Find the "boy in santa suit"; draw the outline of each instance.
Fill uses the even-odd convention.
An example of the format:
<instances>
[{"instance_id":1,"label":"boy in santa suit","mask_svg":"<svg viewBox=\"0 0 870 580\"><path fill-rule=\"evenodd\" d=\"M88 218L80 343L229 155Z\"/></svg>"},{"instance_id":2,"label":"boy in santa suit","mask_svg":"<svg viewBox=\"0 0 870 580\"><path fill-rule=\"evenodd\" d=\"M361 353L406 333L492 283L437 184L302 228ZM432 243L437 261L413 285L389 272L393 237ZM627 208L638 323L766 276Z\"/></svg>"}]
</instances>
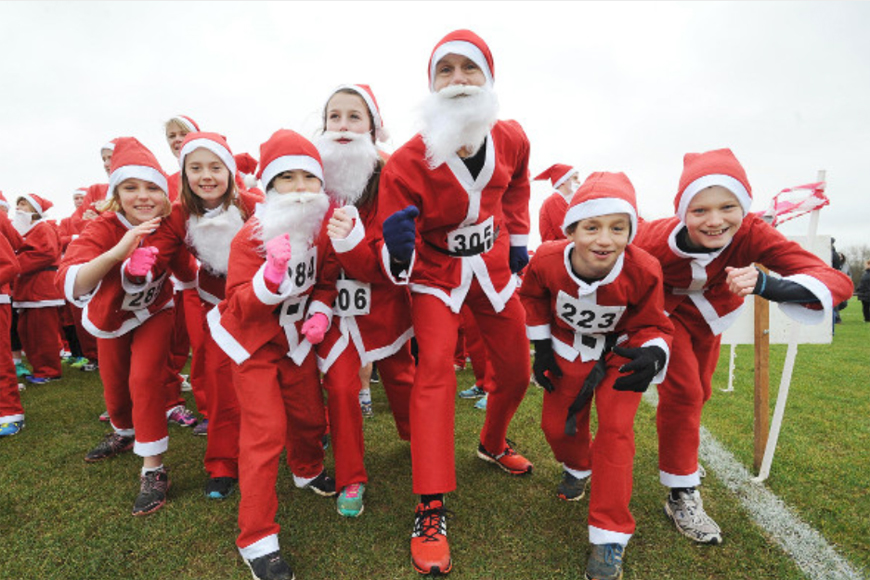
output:
<instances>
[{"instance_id":1,"label":"boy in santa suit","mask_svg":"<svg viewBox=\"0 0 870 580\"><path fill-rule=\"evenodd\" d=\"M460 30L450 33L435 46L429 62L430 95L424 106L423 130L392 155L382 174L379 214L383 222L382 267L395 282L411 285L413 326L419 349L419 362L411 396L412 464L414 493L420 494L411 543L412 564L419 573L448 573L452 567L446 529L443 494L455 489L454 426L456 379L452 364L462 305L469 304L486 342L495 373L495 388L491 395L476 455L513 475L530 474L533 465L506 442L507 428L529 385L530 361L522 306L515 295L516 275L528 262L527 244L529 229L528 139L516 121L497 121L497 101L493 88L493 59L487 44L472 31Z\"/></svg>"},{"instance_id":2,"label":"boy in santa suit","mask_svg":"<svg viewBox=\"0 0 870 580\"><path fill-rule=\"evenodd\" d=\"M675 201L676 216L642 224L636 243L659 260L664 274L665 308L675 327L670 368L664 381L658 387L657 427L659 442L660 482L671 489L664 508L680 532L698 543L721 544L721 529L705 511L697 487L700 483L698 456L702 408L711 395L711 381L720 351L720 336L737 317L746 297L755 294L778 303L785 314L799 322L813 324L831 320L831 308L852 294L852 280L785 237L749 210L752 192L744 169L729 148L686 155ZM767 276L755 267L757 262L783 277Z\"/></svg>"},{"instance_id":3,"label":"boy in santa suit","mask_svg":"<svg viewBox=\"0 0 870 580\"><path fill-rule=\"evenodd\" d=\"M11 296L11 286L20 271L18 261L12 246L4 235L0 234L0 437L16 435L25 426L25 414L20 398L15 363L13 359L10 333L12 317Z\"/></svg>"},{"instance_id":4,"label":"boy in santa suit","mask_svg":"<svg viewBox=\"0 0 870 580\"><path fill-rule=\"evenodd\" d=\"M290 130L278 130L261 147L259 178L266 188L266 198L234 238L230 250L225 299L207 315L213 339L233 361L232 369L241 418L239 449L239 532L236 543L240 553L256 579L293 579L292 571L281 555L278 537L280 527L275 520L278 504L275 487L281 451L285 448L296 457L292 468L296 487L308 487L322 495L335 495L335 484L323 468L324 451L320 439L325 430L325 412L313 346L322 341L329 327L339 267L326 234L324 221L330 201L322 190L323 172L318 150L302 136Z\"/></svg>"},{"instance_id":5,"label":"boy in santa suit","mask_svg":"<svg viewBox=\"0 0 870 580\"><path fill-rule=\"evenodd\" d=\"M593 545L585 573L588 580L616 580L622 577L622 553L636 527L628 505L631 497L634 450L634 418L643 393L651 382L664 377L673 327L665 314L661 268L652 256L630 244L637 231L636 193L624 173L592 173L576 193L562 223L566 240L541 245L531 260L519 292L526 311L527 334L535 346L534 375L545 390L541 426L563 472L557 495L564 500L575 501L584 496L587 479L591 479L589 518L589 541ZM589 420L593 391L598 420L597 433L590 447Z\"/></svg>"},{"instance_id":6,"label":"boy in santa suit","mask_svg":"<svg viewBox=\"0 0 870 580\"><path fill-rule=\"evenodd\" d=\"M60 378L62 373L60 355L61 348L59 307L65 303L54 282L61 256L60 240L55 226L43 218L45 212L53 206L51 202L35 194L26 194L18 198L16 216L13 224L25 240L17 252L21 272L13 287L13 307L19 309L18 332L33 373L26 378L33 384L43 384Z\"/></svg>"},{"instance_id":7,"label":"boy in santa suit","mask_svg":"<svg viewBox=\"0 0 870 580\"><path fill-rule=\"evenodd\" d=\"M328 394L328 413L336 467L336 483L341 492L337 500L337 512L347 517L356 517L363 512L363 499L368 478L364 463L364 440L359 394L362 387L360 373L362 366L376 361L400 437L410 440L408 405L415 369L410 347L411 328L410 299L407 287L394 285L380 270L375 250L366 238L366 231L376 230L380 175L385 162L375 143L386 135L378 106L370 87L361 85L341 85L328 98L324 108L324 132L316 141L324 166L325 188L336 207L328 231L342 267L335 310L337 316L326 338L317 348L319 368L324 375L323 386Z\"/></svg>"},{"instance_id":8,"label":"boy in santa suit","mask_svg":"<svg viewBox=\"0 0 870 580\"><path fill-rule=\"evenodd\" d=\"M139 492L131 514L139 516L157 511L165 504L169 483L168 471L163 464L163 456L168 448L168 434L164 411L165 398L163 390L154 386L163 384L173 317L172 289L168 279L168 268L181 272L187 263L176 255L159 254L155 247L147 245L147 237L160 227L161 219L170 213L166 177L152 153L134 138L119 138L113 155L109 185L110 197L103 213L89 224L86 233L70 243L56 280L67 299L83 309L83 325L97 340L101 364L99 370L113 431L86 455L85 461L91 463L105 460L130 450L143 458ZM193 272L185 272L184 276L193 277Z\"/></svg>"},{"instance_id":9,"label":"boy in santa suit","mask_svg":"<svg viewBox=\"0 0 870 580\"><path fill-rule=\"evenodd\" d=\"M553 241L560 241L564 239L564 233L562 229L564 217L575 191L580 184L579 177L576 169L570 166L561 164L555 164L534 178L534 180L545 180L549 179L554 190L552 194L544 200L539 212L539 230L542 242Z\"/></svg>"}]
</instances>

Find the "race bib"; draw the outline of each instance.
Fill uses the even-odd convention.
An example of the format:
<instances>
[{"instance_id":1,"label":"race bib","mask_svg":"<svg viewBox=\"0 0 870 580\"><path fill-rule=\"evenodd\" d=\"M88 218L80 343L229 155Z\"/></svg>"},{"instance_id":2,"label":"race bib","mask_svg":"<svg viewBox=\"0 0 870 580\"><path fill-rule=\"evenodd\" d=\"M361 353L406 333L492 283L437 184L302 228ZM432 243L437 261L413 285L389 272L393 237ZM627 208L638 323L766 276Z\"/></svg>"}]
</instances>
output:
<instances>
[{"instance_id":1,"label":"race bib","mask_svg":"<svg viewBox=\"0 0 870 580\"><path fill-rule=\"evenodd\" d=\"M557 317L574 329L575 333L582 334L605 334L614 330L625 310L625 306L602 306L588 299L580 299L571 296L563 291L559 291L556 303Z\"/></svg>"},{"instance_id":2,"label":"race bib","mask_svg":"<svg viewBox=\"0 0 870 580\"><path fill-rule=\"evenodd\" d=\"M135 311L149 308L158 299L164 282L166 278L166 273L157 279L146 285L141 291L134 293L126 293L122 302L121 309L127 311Z\"/></svg>"},{"instance_id":3,"label":"race bib","mask_svg":"<svg viewBox=\"0 0 870 580\"><path fill-rule=\"evenodd\" d=\"M308 295L289 297L281 303L279 317L279 323L282 327L291 326L304 317Z\"/></svg>"},{"instance_id":4,"label":"race bib","mask_svg":"<svg viewBox=\"0 0 870 580\"><path fill-rule=\"evenodd\" d=\"M468 256L480 254L487 252L492 248L495 240L495 234L494 221L492 215L488 219L481 223L467 226L451 231L447 236L447 246L449 252L461 255Z\"/></svg>"},{"instance_id":5,"label":"race bib","mask_svg":"<svg viewBox=\"0 0 870 580\"><path fill-rule=\"evenodd\" d=\"M369 284L354 280L341 279L336 281L336 286L338 293L335 303L334 308L336 315L344 317L348 316L367 315L370 313L371 297L371 285Z\"/></svg>"},{"instance_id":6,"label":"race bib","mask_svg":"<svg viewBox=\"0 0 870 580\"><path fill-rule=\"evenodd\" d=\"M314 284L317 270L317 246L311 248L302 256L298 259L292 259L288 267L288 274L290 286L287 290L294 295L302 294Z\"/></svg>"}]
</instances>

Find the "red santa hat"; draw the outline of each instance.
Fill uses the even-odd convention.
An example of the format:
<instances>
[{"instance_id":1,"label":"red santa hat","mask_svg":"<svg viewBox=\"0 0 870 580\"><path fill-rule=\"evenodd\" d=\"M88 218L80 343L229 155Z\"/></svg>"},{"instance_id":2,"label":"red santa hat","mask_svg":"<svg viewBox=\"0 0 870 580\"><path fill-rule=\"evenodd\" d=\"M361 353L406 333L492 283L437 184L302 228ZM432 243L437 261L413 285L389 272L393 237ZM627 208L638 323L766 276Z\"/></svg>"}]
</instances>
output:
<instances>
[{"instance_id":1,"label":"red santa hat","mask_svg":"<svg viewBox=\"0 0 870 580\"><path fill-rule=\"evenodd\" d=\"M73 193L73 197L76 197L77 195L86 196L88 191L87 187L80 187L75 189Z\"/></svg>"},{"instance_id":2,"label":"red santa hat","mask_svg":"<svg viewBox=\"0 0 870 580\"><path fill-rule=\"evenodd\" d=\"M10 208L9 204L2 192L1 190L0 192L0 207L1 207L7 210Z\"/></svg>"},{"instance_id":3,"label":"red santa hat","mask_svg":"<svg viewBox=\"0 0 870 580\"><path fill-rule=\"evenodd\" d=\"M684 167L679 184L679 190L675 200L675 208L677 216L684 222L687 210L692 198L702 190L711 186L722 186L734 194L744 211L744 215L748 214L752 199L751 189L744 169L729 148L700 153L687 153L684 157Z\"/></svg>"},{"instance_id":4,"label":"red santa hat","mask_svg":"<svg viewBox=\"0 0 870 580\"><path fill-rule=\"evenodd\" d=\"M380 112L379 107L373 92L369 85L363 84L345 84L337 87L326 100L327 104L334 95L341 90L351 90L358 94L365 102L373 120L376 140L380 142L384 142L390 137L385 128Z\"/></svg>"},{"instance_id":5,"label":"red santa hat","mask_svg":"<svg viewBox=\"0 0 870 580\"><path fill-rule=\"evenodd\" d=\"M233 177L235 176L237 169L236 161L226 141L225 137L216 133L195 131L187 134L182 143L179 155L179 165L183 172L185 157L197 149L202 148L214 153L228 169Z\"/></svg>"},{"instance_id":6,"label":"red santa hat","mask_svg":"<svg viewBox=\"0 0 870 580\"><path fill-rule=\"evenodd\" d=\"M430 57L429 66L429 83L430 91L434 91L435 69L439 61L448 54L456 54L467 57L482 70L486 78L486 86L492 87L494 80L494 64L492 55L488 46L478 35L469 30L455 30L440 40L435 47Z\"/></svg>"},{"instance_id":7,"label":"red santa hat","mask_svg":"<svg viewBox=\"0 0 870 580\"><path fill-rule=\"evenodd\" d=\"M637 208L635 190L625 173L596 172L589 175L574 195L564 218L562 229L566 234L569 226L581 220L609 214L624 213L629 215L631 230L629 237L629 243L633 240L637 231Z\"/></svg>"},{"instance_id":8,"label":"red santa hat","mask_svg":"<svg viewBox=\"0 0 870 580\"><path fill-rule=\"evenodd\" d=\"M28 193L18 197L16 203L22 199L26 200L33 208L41 219L43 217L45 212L53 206L52 202L33 193Z\"/></svg>"},{"instance_id":9,"label":"red santa hat","mask_svg":"<svg viewBox=\"0 0 870 580\"><path fill-rule=\"evenodd\" d=\"M245 153L235 154L234 156L235 164L236 162L237 171L248 176L255 173L258 163L257 159L256 159L248 153L244 152Z\"/></svg>"},{"instance_id":10,"label":"red santa hat","mask_svg":"<svg viewBox=\"0 0 870 580\"><path fill-rule=\"evenodd\" d=\"M200 128L198 124L191 118L187 116L183 115L177 115L170 118L167 124L174 122L189 132L199 132Z\"/></svg>"},{"instance_id":11,"label":"red santa hat","mask_svg":"<svg viewBox=\"0 0 870 580\"><path fill-rule=\"evenodd\" d=\"M153 183L162 189L168 196L168 179L153 153L136 139L131 137L123 137L117 139L111 162L111 168L108 191L108 196L111 197L116 187L126 179L135 178Z\"/></svg>"},{"instance_id":12,"label":"red santa hat","mask_svg":"<svg viewBox=\"0 0 870 580\"><path fill-rule=\"evenodd\" d=\"M265 188L268 188L271 181L282 172L294 170L304 170L318 177L323 182L323 173L321 157L316 147L307 139L294 131L287 129L279 129L260 148L260 167L257 176Z\"/></svg>"},{"instance_id":13,"label":"red santa hat","mask_svg":"<svg viewBox=\"0 0 870 580\"><path fill-rule=\"evenodd\" d=\"M564 183L571 177L577 173L576 169L570 166L561 164L555 164L534 178L534 180L550 180L554 189L556 189Z\"/></svg>"},{"instance_id":14,"label":"red santa hat","mask_svg":"<svg viewBox=\"0 0 870 580\"><path fill-rule=\"evenodd\" d=\"M114 151L118 138L115 138L104 144L101 148L101 152L104 150Z\"/></svg>"}]
</instances>

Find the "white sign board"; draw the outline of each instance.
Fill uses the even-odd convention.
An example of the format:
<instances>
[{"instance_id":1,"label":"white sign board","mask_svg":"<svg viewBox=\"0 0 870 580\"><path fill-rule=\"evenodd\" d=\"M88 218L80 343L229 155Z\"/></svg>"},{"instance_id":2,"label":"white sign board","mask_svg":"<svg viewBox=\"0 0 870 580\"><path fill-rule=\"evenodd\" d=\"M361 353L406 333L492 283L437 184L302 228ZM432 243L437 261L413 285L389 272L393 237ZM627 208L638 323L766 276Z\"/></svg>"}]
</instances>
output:
<instances>
[{"instance_id":1,"label":"white sign board","mask_svg":"<svg viewBox=\"0 0 870 580\"><path fill-rule=\"evenodd\" d=\"M806 325L795 322L782 313L778 304L771 303L769 308L770 316L770 344L788 344L792 333L798 333L797 344L830 344L832 340L832 320L815 325ZM749 296L746 300L740 315L733 325L722 334L722 345L739 344L754 344L754 296ZM831 261L831 236L815 236L811 249L807 244L807 236L789 236L788 239L795 241L830 265Z\"/></svg>"}]
</instances>

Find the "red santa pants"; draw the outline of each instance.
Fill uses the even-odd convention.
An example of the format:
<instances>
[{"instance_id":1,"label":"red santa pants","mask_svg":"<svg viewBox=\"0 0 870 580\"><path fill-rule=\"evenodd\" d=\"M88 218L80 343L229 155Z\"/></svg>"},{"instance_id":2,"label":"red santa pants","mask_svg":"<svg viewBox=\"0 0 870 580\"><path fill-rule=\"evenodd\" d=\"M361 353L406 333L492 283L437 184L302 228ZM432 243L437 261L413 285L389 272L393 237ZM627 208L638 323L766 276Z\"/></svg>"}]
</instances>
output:
<instances>
[{"instance_id":1,"label":"red santa pants","mask_svg":"<svg viewBox=\"0 0 870 580\"><path fill-rule=\"evenodd\" d=\"M280 455L286 445L291 469L296 476L310 478L317 476L323 469L324 452L320 437L325 429L325 411L314 354L310 353L299 366L286 356L286 345L267 343L241 365L232 364L233 378L240 409L239 470L239 482L240 490L238 547L244 548L269 536L277 535L281 528L275 521L278 503L275 487L278 474Z\"/></svg>"},{"instance_id":2,"label":"red santa pants","mask_svg":"<svg viewBox=\"0 0 870 580\"><path fill-rule=\"evenodd\" d=\"M201 347L205 354L204 374L202 382L206 392L206 399L208 406L208 438L204 464L206 470L211 478L222 477L238 478L239 435L240 421L239 405L234 387L231 360L212 338L210 333L204 333L204 343ZM203 316L202 324L208 324Z\"/></svg>"},{"instance_id":3,"label":"red santa pants","mask_svg":"<svg viewBox=\"0 0 870 580\"><path fill-rule=\"evenodd\" d=\"M82 324L82 309L77 307L71 303L67 303L74 322L76 334L84 357L89 359L90 362L98 362L98 358L97 339L86 330Z\"/></svg>"},{"instance_id":4,"label":"red santa pants","mask_svg":"<svg viewBox=\"0 0 870 580\"><path fill-rule=\"evenodd\" d=\"M659 400L657 411L657 428L659 444L659 466L662 482L670 487L686 487L700 483L694 479L698 467L698 453L700 442L700 426L703 406L712 394L711 382L718 360L720 349L720 336L711 334L708 326L694 308L679 307L670 317L675 329L666 379L658 386ZM693 479L680 479L684 476L692 476Z\"/></svg>"},{"instance_id":5,"label":"red santa pants","mask_svg":"<svg viewBox=\"0 0 870 580\"><path fill-rule=\"evenodd\" d=\"M15 366L12 355L10 332L12 309L10 304L0 304L0 423L19 421L24 419L24 411L21 403Z\"/></svg>"},{"instance_id":6,"label":"red santa pants","mask_svg":"<svg viewBox=\"0 0 870 580\"><path fill-rule=\"evenodd\" d=\"M419 356L410 405L413 490L415 494L434 494L452 491L456 488L454 444L456 377L452 366L460 316L454 313L436 296L414 293L412 297L412 315ZM496 313L480 286L474 281L464 302L471 308L482 336L495 373L495 387L489 396L485 421L481 434L481 441L486 449L493 453L500 453L505 449L507 428L523 398L529 382L530 370L529 344L525 334L525 312L516 294L511 297L503 311Z\"/></svg>"},{"instance_id":7,"label":"red santa pants","mask_svg":"<svg viewBox=\"0 0 870 580\"><path fill-rule=\"evenodd\" d=\"M111 422L116 431L125 431L135 428L135 438L134 453L144 457L163 454L168 446L168 433L165 411L165 391L162 387L168 358L168 346L174 322L174 309L165 309L154 314L139 326L119 337L109 339L97 338L100 364L99 370L104 389L104 395Z\"/></svg>"},{"instance_id":8,"label":"red santa pants","mask_svg":"<svg viewBox=\"0 0 870 580\"><path fill-rule=\"evenodd\" d=\"M190 347L190 365L189 380L198 411L209 420L207 395L208 390L204 384L208 372L207 363L207 356L205 348L206 339L210 334L205 317L208 312L213 306L201 300L196 288L184 290L180 294L180 301L184 303L184 320ZM182 362L178 373L183 369L184 363ZM182 359L179 355L177 362Z\"/></svg>"},{"instance_id":9,"label":"red santa pants","mask_svg":"<svg viewBox=\"0 0 870 580\"><path fill-rule=\"evenodd\" d=\"M488 393L493 389L494 370L486 352L486 348L479 329L472 313L467 305L461 309L461 317L467 353L471 360L472 371L475 377L475 385Z\"/></svg>"},{"instance_id":10,"label":"red santa pants","mask_svg":"<svg viewBox=\"0 0 870 580\"><path fill-rule=\"evenodd\" d=\"M18 321L18 331L23 349L32 368L33 377L46 378L59 378L62 374L60 355L62 349L60 319L58 308L54 306L40 308L21 308Z\"/></svg>"},{"instance_id":11,"label":"red santa pants","mask_svg":"<svg viewBox=\"0 0 870 580\"><path fill-rule=\"evenodd\" d=\"M564 434L568 410L596 361L580 362L579 357L574 363L557 356L557 362L564 375L560 378L551 378L555 388L554 393L544 392L541 427L556 459L569 468L578 471L592 470L588 521L590 526L608 532L631 535L635 529L635 522L628 508L632 492L633 462L635 453L634 432L634 420L641 398L641 393L615 391L612 384L619 375L617 367L627 361L623 358L608 364L606 374L593 395L599 424L590 446L589 423L591 404L587 405L577 416L577 432L573 436Z\"/></svg>"}]
</instances>

